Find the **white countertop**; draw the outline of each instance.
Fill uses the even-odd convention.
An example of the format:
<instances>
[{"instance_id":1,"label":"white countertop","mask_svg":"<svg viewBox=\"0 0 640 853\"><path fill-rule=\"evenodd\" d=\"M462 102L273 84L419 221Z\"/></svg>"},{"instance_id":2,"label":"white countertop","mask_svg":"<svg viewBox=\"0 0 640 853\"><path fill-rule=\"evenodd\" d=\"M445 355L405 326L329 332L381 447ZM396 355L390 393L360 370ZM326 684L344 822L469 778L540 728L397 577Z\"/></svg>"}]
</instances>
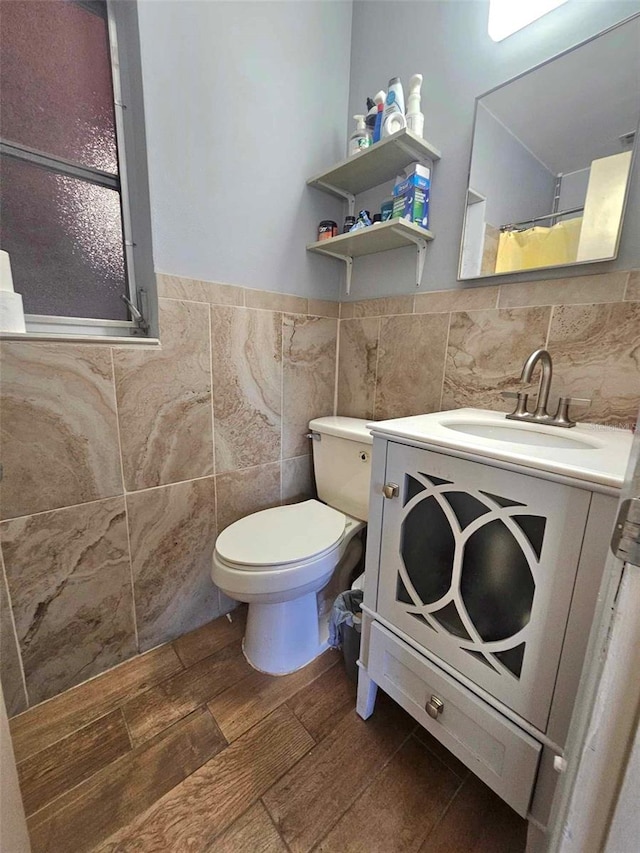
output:
<instances>
[{"instance_id":1,"label":"white countertop","mask_svg":"<svg viewBox=\"0 0 640 853\"><path fill-rule=\"evenodd\" d=\"M630 431L592 424L581 424L569 429L508 420L503 413L470 408L375 422L367 424L373 435L407 440L515 464L543 472L548 472L592 484L618 489L622 487L633 438ZM542 443L547 435L552 440L569 439L587 446L569 446L559 447L537 446L470 434L459 429L461 425L480 428L490 433L492 427L513 430L515 435L520 431L535 432Z\"/></svg>"}]
</instances>

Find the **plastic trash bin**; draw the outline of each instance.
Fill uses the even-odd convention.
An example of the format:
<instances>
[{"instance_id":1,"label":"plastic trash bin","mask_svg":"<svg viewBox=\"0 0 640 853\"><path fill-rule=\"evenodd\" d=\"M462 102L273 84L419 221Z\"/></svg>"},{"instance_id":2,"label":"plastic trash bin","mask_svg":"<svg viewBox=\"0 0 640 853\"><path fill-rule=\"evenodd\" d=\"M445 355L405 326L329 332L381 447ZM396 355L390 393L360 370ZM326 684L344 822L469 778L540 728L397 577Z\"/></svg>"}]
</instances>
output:
<instances>
[{"instance_id":1,"label":"plastic trash bin","mask_svg":"<svg viewBox=\"0 0 640 853\"><path fill-rule=\"evenodd\" d=\"M358 672L357 661L359 656L362 624L362 618L360 606L363 599L363 590L350 590L340 594L335 601L330 615L329 632L329 644L335 648L342 648L346 671L352 681L357 681Z\"/></svg>"}]
</instances>

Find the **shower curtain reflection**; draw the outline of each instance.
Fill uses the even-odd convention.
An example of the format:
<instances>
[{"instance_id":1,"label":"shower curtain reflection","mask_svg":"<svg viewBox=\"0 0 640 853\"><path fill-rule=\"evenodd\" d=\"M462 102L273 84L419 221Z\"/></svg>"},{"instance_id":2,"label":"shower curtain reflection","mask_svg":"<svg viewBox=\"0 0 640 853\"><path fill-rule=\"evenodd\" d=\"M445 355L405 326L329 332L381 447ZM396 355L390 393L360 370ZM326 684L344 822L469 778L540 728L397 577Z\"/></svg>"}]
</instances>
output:
<instances>
[{"instance_id":1,"label":"shower curtain reflection","mask_svg":"<svg viewBox=\"0 0 640 853\"><path fill-rule=\"evenodd\" d=\"M577 217L557 223L550 227L537 226L521 231L504 231L500 233L495 272L498 273L571 263L576 261L583 217Z\"/></svg>"}]
</instances>

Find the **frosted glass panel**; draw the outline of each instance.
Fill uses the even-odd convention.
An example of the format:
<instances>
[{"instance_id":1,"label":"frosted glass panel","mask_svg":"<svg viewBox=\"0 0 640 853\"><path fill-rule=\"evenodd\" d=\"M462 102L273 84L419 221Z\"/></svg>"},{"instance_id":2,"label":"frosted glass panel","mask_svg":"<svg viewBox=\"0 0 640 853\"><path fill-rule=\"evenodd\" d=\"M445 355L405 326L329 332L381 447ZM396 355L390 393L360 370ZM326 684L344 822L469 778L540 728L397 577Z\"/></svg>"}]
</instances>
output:
<instances>
[{"instance_id":1,"label":"frosted glass panel","mask_svg":"<svg viewBox=\"0 0 640 853\"><path fill-rule=\"evenodd\" d=\"M433 603L443 596L449 590L451 583L455 545L454 537L444 512L433 497L428 497L420 502L410 511L402 525L401 553L409 578L421 601L425 604Z\"/></svg>"},{"instance_id":2,"label":"frosted glass panel","mask_svg":"<svg viewBox=\"0 0 640 853\"><path fill-rule=\"evenodd\" d=\"M2 76L1 99L3 138L50 154L113 173L118 172L112 85L106 20L70 2L48 2L12 0L2 4L2 25L0 29L0 45L2 53Z\"/></svg>"},{"instance_id":3,"label":"frosted glass panel","mask_svg":"<svg viewBox=\"0 0 640 853\"><path fill-rule=\"evenodd\" d=\"M120 198L116 191L57 173L7 157L1 157L2 248L11 255L15 290L22 294L26 313L106 319L128 319L127 309L120 296L126 292Z\"/></svg>"}]
</instances>

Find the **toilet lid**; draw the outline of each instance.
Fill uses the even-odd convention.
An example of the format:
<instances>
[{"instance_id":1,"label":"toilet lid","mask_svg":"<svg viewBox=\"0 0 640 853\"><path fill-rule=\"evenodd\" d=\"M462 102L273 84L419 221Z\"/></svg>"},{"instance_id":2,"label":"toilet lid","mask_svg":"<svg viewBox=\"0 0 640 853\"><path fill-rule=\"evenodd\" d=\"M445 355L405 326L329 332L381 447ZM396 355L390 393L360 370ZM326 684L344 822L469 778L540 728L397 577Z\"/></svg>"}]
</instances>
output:
<instances>
[{"instance_id":1,"label":"toilet lid","mask_svg":"<svg viewBox=\"0 0 640 853\"><path fill-rule=\"evenodd\" d=\"M249 567L254 571L258 568L304 561L331 549L341 538L344 532L346 519L344 514L315 500L310 500L297 504L273 508L258 512L241 519L227 528L218 536L215 547L218 554L223 560L236 564L238 568Z\"/></svg>"}]
</instances>

